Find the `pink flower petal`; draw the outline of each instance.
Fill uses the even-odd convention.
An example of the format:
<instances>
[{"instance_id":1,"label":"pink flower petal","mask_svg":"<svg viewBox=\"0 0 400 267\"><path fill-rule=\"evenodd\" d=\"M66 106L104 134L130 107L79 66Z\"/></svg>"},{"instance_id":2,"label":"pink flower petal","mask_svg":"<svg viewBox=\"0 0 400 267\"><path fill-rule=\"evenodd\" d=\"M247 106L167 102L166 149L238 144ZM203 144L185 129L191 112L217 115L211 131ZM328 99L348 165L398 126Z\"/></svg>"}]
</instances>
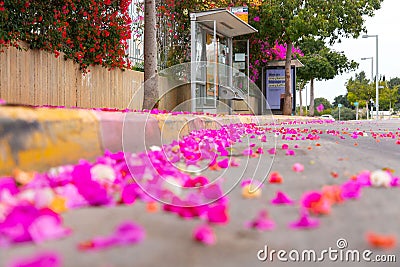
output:
<instances>
[{"instance_id":1,"label":"pink flower petal","mask_svg":"<svg viewBox=\"0 0 400 267\"><path fill-rule=\"evenodd\" d=\"M47 215L42 215L35 219L29 227L28 230L32 238L35 243L40 243L47 240L62 238L68 236L71 232L71 230L62 227L59 220L55 216Z\"/></svg>"},{"instance_id":2,"label":"pink flower petal","mask_svg":"<svg viewBox=\"0 0 400 267\"><path fill-rule=\"evenodd\" d=\"M308 213L304 212L303 211L300 215L300 218L296 221L293 222L289 224L289 227L293 229L310 229L318 227L319 225L320 224L318 219L313 219L309 217Z\"/></svg>"},{"instance_id":3,"label":"pink flower petal","mask_svg":"<svg viewBox=\"0 0 400 267\"><path fill-rule=\"evenodd\" d=\"M281 191L277 191L277 193L274 199L271 200L271 204L278 205L289 205L294 204L294 201L284 193Z\"/></svg>"},{"instance_id":4,"label":"pink flower petal","mask_svg":"<svg viewBox=\"0 0 400 267\"><path fill-rule=\"evenodd\" d=\"M209 225L205 224L204 224L196 227L193 232L193 239L197 241L206 245L214 245L216 242L216 238L215 234L213 230Z\"/></svg>"},{"instance_id":5,"label":"pink flower petal","mask_svg":"<svg viewBox=\"0 0 400 267\"><path fill-rule=\"evenodd\" d=\"M224 169L229 167L229 158L226 158L222 160L217 163L219 167Z\"/></svg>"},{"instance_id":6,"label":"pink flower petal","mask_svg":"<svg viewBox=\"0 0 400 267\"><path fill-rule=\"evenodd\" d=\"M271 220L269 219L268 214L266 210L261 210L257 216L256 218L255 218L251 221L245 223L245 227L247 228L251 228L256 229L260 231L264 231L273 230L275 227L275 223Z\"/></svg>"},{"instance_id":7,"label":"pink flower petal","mask_svg":"<svg viewBox=\"0 0 400 267\"><path fill-rule=\"evenodd\" d=\"M253 152L251 148L248 148L242 151L244 152L242 154L245 156L250 156L254 153Z\"/></svg>"},{"instance_id":8,"label":"pink flower petal","mask_svg":"<svg viewBox=\"0 0 400 267\"><path fill-rule=\"evenodd\" d=\"M341 196L345 199L356 199L360 197L361 193L361 185L356 181L351 180L341 185Z\"/></svg>"},{"instance_id":9,"label":"pink flower petal","mask_svg":"<svg viewBox=\"0 0 400 267\"><path fill-rule=\"evenodd\" d=\"M57 267L62 266L62 262L61 257L59 254L52 252L46 252L44 253L42 252L35 255L25 258L22 259L20 258L14 261L7 265L9 267Z\"/></svg>"},{"instance_id":10,"label":"pink flower petal","mask_svg":"<svg viewBox=\"0 0 400 267\"><path fill-rule=\"evenodd\" d=\"M220 198L223 194L222 190L219 184L210 184L202 188L202 192L205 198L209 199L210 200L215 200Z\"/></svg>"},{"instance_id":11,"label":"pink flower petal","mask_svg":"<svg viewBox=\"0 0 400 267\"><path fill-rule=\"evenodd\" d=\"M296 153L292 150L287 150L286 153L286 155L290 156L294 156L295 154Z\"/></svg>"},{"instance_id":12,"label":"pink flower petal","mask_svg":"<svg viewBox=\"0 0 400 267\"><path fill-rule=\"evenodd\" d=\"M288 144L282 144L282 150L287 150L289 148Z\"/></svg>"},{"instance_id":13,"label":"pink flower petal","mask_svg":"<svg viewBox=\"0 0 400 267\"><path fill-rule=\"evenodd\" d=\"M397 187L400 186L400 177L392 177L391 184L389 184L393 187Z\"/></svg>"},{"instance_id":14,"label":"pink flower petal","mask_svg":"<svg viewBox=\"0 0 400 267\"><path fill-rule=\"evenodd\" d=\"M301 205L306 208L312 208L313 204L318 202L320 201L322 197L322 193L317 191L312 191L304 193L301 199Z\"/></svg>"},{"instance_id":15,"label":"pink flower petal","mask_svg":"<svg viewBox=\"0 0 400 267\"><path fill-rule=\"evenodd\" d=\"M304 170L304 165L303 165L299 163L295 163L292 167L292 170L295 172L303 172Z\"/></svg>"},{"instance_id":16,"label":"pink flower petal","mask_svg":"<svg viewBox=\"0 0 400 267\"><path fill-rule=\"evenodd\" d=\"M272 148L266 151L271 155L275 155L276 153L276 149L274 148Z\"/></svg>"},{"instance_id":17,"label":"pink flower petal","mask_svg":"<svg viewBox=\"0 0 400 267\"><path fill-rule=\"evenodd\" d=\"M81 250L95 250L106 249L115 246L123 246L135 244L140 242L144 240L146 234L144 229L140 226L134 223L130 222L124 222L117 226L113 233L107 236L101 236L95 237L89 241L83 242L78 245Z\"/></svg>"},{"instance_id":18,"label":"pink flower petal","mask_svg":"<svg viewBox=\"0 0 400 267\"><path fill-rule=\"evenodd\" d=\"M371 172L367 170L364 170L358 174L356 179L357 183L361 185L362 186L371 186L371 182L370 178Z\"/></svg>"},{"instance_id":19,"label":"pink flower petal","mask_svg":"<svg viewBox=\"0 0 400 267\"><path fill-rule=\"evenodd\" d=\"M208 208L207 212L207 216L208 222L213 223L221 224L225 224L229 221L229 217L227 213L227 207L224 205L219 204Z\"/></svg>"}]
</instances>

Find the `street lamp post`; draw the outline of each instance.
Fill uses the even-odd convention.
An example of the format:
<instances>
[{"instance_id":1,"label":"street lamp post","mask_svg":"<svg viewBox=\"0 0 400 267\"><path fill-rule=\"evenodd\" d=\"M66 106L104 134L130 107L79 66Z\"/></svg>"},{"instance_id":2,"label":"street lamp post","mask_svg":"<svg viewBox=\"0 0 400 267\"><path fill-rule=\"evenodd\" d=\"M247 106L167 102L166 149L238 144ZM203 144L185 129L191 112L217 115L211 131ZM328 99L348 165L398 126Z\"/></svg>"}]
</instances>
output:
<instances>
[{"instance_id":1,"label":"street lamp post","mask_svg":"<svg viewBox=\"0 0 400 267\"><path fill-rule=\"evenodd\" d=\"M374 63L373 57L364 57L360 59L362 60L366 60L371 59L371 83L374 80L373 75L373 61ZM369 110L368 99L366 102L367 119L368 121L369 119Z\"/></svg>"},{"instance_id":2,"label":"street lamp post","mask_svg":"<svg viewBox=\"0 0 400 267\"><path fill-rule=\"evenodd\" d=\"M374 59L373 57L364 57L360 59L362 60L366 60L371 59L371 82L374 80L373 75L373 67L374 69L373 65Z\"/></svg>"},{"instance_id":3,"label":"street lamp post","mask_svg":"<svg viewBox=\"0 0 400 267\"><path fill-rule=\"evenodd\" d=\"M364 35L361 37L365 38L374 37L376 38L376 77L375 75L376 85L376 120L378 120L379 102L379 81L378 62L379 58L378 57L378 35Z\"/></svg>"}]
</instances>

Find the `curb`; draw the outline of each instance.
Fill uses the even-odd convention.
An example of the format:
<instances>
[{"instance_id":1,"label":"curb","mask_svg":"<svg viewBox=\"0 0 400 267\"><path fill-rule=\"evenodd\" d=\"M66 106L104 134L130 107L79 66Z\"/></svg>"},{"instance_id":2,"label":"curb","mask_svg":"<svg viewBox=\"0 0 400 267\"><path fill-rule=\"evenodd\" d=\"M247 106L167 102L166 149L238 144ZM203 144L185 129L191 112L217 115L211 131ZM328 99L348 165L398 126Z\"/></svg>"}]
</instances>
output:
<instances>
[{"instance_id":1,"label":"curb","mask_svg":"<svg viewBox=\"0 0 400 267\"><path fill-rule=\"evenodd\" d=\"M72 110L62 109L32 108L25 107L0 107L0 175L10 175L16 168L29 171L33 170L38 171L46 170L50 167L68 163L76 162L80 158L91 160L103 152L99 142L100 138L98 128L99 123L93 113L84 110L70 109Z\"/></svg>"},{"instance_id":2,"label":"curb","mask_svg":"<svg viewBox=\"0 0 400 267\"><path fill-rule=\"evenodd\" d=\"M16 169L27 171L45 171L52 167L67 164L77 163L81 159L92 160L101 155L107 150L114 152L123 150L127 152L140 152L152 145L158 145L167 144L184 136L195 130L206 129L219 129L222 125L234 123L258 123L263 124L274 121L282 121L295 118L296 117L248 116L236 116L228 115L224 116L152 114L112 112L78 109L50 108L37 108L14 106L0 106L0 175L10 175Z\"/></svg>"}]
</instances>

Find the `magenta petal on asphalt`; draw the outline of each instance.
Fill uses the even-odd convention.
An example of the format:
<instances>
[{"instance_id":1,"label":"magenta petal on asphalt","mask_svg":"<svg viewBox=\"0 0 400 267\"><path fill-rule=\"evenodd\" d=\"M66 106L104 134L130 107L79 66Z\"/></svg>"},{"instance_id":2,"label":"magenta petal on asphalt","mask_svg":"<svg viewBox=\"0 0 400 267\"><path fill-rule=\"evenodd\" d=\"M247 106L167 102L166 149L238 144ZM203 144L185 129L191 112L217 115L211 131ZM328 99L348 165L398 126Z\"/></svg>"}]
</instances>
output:
<instances>
[{"instance_id":1,"label":"magenta petal on asphalt","mask_svg":"<svg viewBox=\"0 0 400 267\"><path fill-rule=\"evenodd\" d=\"M292 167L292 170L295 172L303 172L304 170L304 165L303 165L299 163L295 163Z\"/></svg>"},{"instance_id":2,"label":"magenta petal on asphalt","mask_svg":"<svg viewBox=\"0 0 400 267\"><path fill-rule=\"evenodd\" d=\"M135 244L140 242L144 240L145 236L145 230L140 226L134 223L130 222L123 222L118 226L113 233L107 236L102 236L94 237L91 241L84 242L79 245L80 249L87 250L89 249L96 250L104 249L115 246L122 246Z\"/></svg>"},{"instance_id":3,"label":"magenta petal on asphalt","mask_svg":"<svg viewBox=\"0 0 400 267\"><path fill-rule=\"evenodd\" d=\"M8 241L12 243L27 242L32 240L31 236L28 230L29 225L41 214L34 206L26 205L20 205L22 206L17 206L13 208L3 222L0 223L0 236L4 237Z\"/></svg>"},{"instance_id":4,"label":"magenta petal on asphalt","mask_svg":"<svg viewBox=\"0 0 400 267\"><path fill-rule=\"evenodd\" d=\"M276 149L274 148L272 148L266 151L271 155L275 155L276 153Z\"/></svg>"},{"instance_id":5,"label":"magenta petal on asphalt","mask_svg":"<svg viewBox=\"0 0 400 267\"><path fill-rule=\"evenodd\" d=\"M139 186L135 183L131 184L129 184L125 185L122 191L121 197L121 201L125 204L129 205L134 203L138 195L138 190L140 190Z\"/></svg>"},{"instance_id":6,"label":"magenta petal on asphalt","mask_svg":"<svg viewBox=\"0 0 400 267\"><path fill-rule=\"evenodd\" d=\"M222 190L219 184L209 184L202 188L202 192L205 198L209 199L210 200L215 200L220 198L223 194Z\"/></svg>"},{"instance_id":7,"label":"magenta petal on asphalt","mask_svg":"<svg viewBox=\"0 0 400 267\"><path fill-rule=\"evenodd\" d=\"M360 197L361 193L361 185L356 181L351 180L341 185L341 196L345 199L356 199Z\"/></svg>"},{"instance_id":8,"label":"magenta petal on asphalt","mask_svg":"<svg viewBox=\"0 0 400 267\"><path fill-rule=\"evenodd\" d=\"M284 193L281 191L277 191L277 193L274 199L271 200L271 204L278 205L289 205L294 204L294 201Z\"/></svg>"},{"instance_id":9,"label":"magenta petal on asphalt","mask_svg":"<svg viewBox=\"0 0 400 267\"><path fill-rule=\"evenodd\" d=\"M219 167L224 169L229 167L229 158L226 158L222 160L217 163Z\"/></svg>"},{"instance_id":10,"label":"magenta petal on asphalt","mask_svg":"<svg viewBox=\"0 0 400 267\"><path fill-rule=\"evenodd\" d=\"M370 178L371 172L367 170L366 170L359 173L356 178L357 183L361 185L362 186L371 186L371 182Z\"/></svg>"},{"instance_id":11,"label":"magenta petal on asphalt","mask_svg":"<svg viewBox=\"0 0 400 267\"><path fill-rule=\"evenodd\" d=\"M319 225L320 224L318 219L316 219L310 218L307 212L301 212L300 217L298 220L293 222L289 224L289 227L293 229L310 229L318 227Z\"/></svg>"},{"instance_id":12,"label":"magenta petal on asphalt","mask_svg":"<svg viewBox=\"0 0 400 267\"><path fill-rule=\"evenodd\" d=\"M288 144L282 144L282 150L287 150L289 148Z\"/></svg>"},{"instance_id":13,"label":"magenta petal on asphalt","mask_svg":"<svg viewBox=\"0 0 400 267\"><path fill-rule=\"evenodd\" d=\"M389 184L393 187L397 187L400 186L400 177L392 177L391 183Z\"/></svg>"},{"instance_id":14,"label":"magenta petal on asphalt","mask_svg":"<svg viewBox=\"0 0 400 267\"><path fill-rule=\"evenodd\" d=\"M70 234L72 231L61 226L60 221L56 216L56 214L52 215L48 214L46 215L40 216L29 226L28 230L32 238L35 243L40 243L47 240L62 238Z\"/></svg>"},{"instance_id":15,"label":"magenta petal on asphalt","mask_svg":"<svg viewBox=\"0 0 400 267\"><path fill-rule=\"evenodd\" d=\"M19 189L18 189L14 179L10 177L4 177L0 179L0 197L2 192L7 190L11 195L14 195L18 193L19 191Z\"/></svg>"},{"instance_id":16,"label":"magenta petal on asphalt","mask_svg":"<svg viewBox=\"0 0 400 267\"><path fill-rule=\"evenodd\" d=\"M61 257L59 254L52 252L46 252L44 253L43 252L36 254L36 255L21 259L21 258L17 259L13 261L9 264L6 266L11 267L57 267L62 266L62 262Z\"/></svg>"},{"instance_id":17,"label":"magenta petal on asphalt","mask_svg":"<svg viewBox=\"0 0 400 267\"><path fill-rule=\"evenodd\" d=\"M120 245L124 245L135 244L140 242L144 240L146 235L144 230L141 226L131 222L123 222L117 227L115 232L114 234L114 238L116 238L118 244Z\"/></svg>"},{"instance_id":18,"label":"magenta petal on asphalt","mask_svg":"<svg viewBox=\"0 0 400 267\"><path fill-rule=\"evenodd\" d=\"M194 229L193 234L193 236L194 240L195 240L206 245L214 245L216 242L216 238L215 234L213 230L209 225L205 224L198 226Z\"/></svg>"},{"instance_id":19,"label":"magenta petal on asphalt","mask_svg":"<svg viewBox=\"0 0 400 267\"><path fill-rule=\"evenodd\" d=\"M224 205L219 204L214 206L208 207L207 214L207 216L208 222L213 223L221 224L225 224L228 222L229 218L227 212L227 207Z\"/></svg>"},{"instance_id":20,"label":"magenta petal on asphalt","mask_svg":"<svg viewBox=\"0 0 400 267\"><path fill-rule=\"evenodd\" d=\"M267 142L267 139L266 135L263 135L261 138L261 142Z\"/></svg>"},{"instance_id":21,"label":"magenta petal on asphalt","mask_svg":"<svg viewBox=\"0 0 400 267\"><path fill-rule=\"evenodd\" d=\"M312 208L313 204L318 202L320 201L322 197L322 193L321 193L317 191L308 191L310 192L305 192L302 197L300 203L301 201L301 206L308 209L311 208Z\"/></svg>"},{"instance_id":22,"label":"magenta petal on asphalt","mask_svg":"<svg viewBox=\"0 0 400 267\"><path fill-rule=\"evenodd\" d=\"M253 153L252 149L250 148L248 148L243 151L243 155L247 156L251 156Z\"/></svg>"},{"instance_id":23,"label":"magenta petal on asphalt","mask_svg":"<svg viewBox=\"0 0 400 267\"><path fill-rule=\"evenodd\" d=\"M275 228L275 224L270 218L269 220L268 214L266 210L261 210L257 216L256 218L255 218L251 221L245 223L245 227L247 228L251 228L256 229L260 231L265 231L272 230Z\"/></svg>"},{"instance_id":24,"label":"magenta petal on asphalt","mask_svg":"<svg viewBox=\"0 0 400 267\"><path fill-rule=\"evenodd\" d=\"M295 154L296 153L292 150L288 150L290 149L286 150L286 155L290 156L294 156Z\"/></svg>"}]
</instances>

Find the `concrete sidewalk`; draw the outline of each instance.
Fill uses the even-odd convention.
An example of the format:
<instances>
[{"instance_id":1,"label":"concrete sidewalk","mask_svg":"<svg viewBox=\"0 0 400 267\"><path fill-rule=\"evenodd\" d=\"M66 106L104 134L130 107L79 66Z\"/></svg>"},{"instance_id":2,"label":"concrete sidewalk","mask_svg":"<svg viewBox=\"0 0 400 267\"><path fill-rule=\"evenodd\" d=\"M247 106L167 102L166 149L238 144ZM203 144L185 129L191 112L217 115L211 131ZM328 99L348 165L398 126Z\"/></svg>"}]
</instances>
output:
<instances>
[{"instance_id":1,"label":"concrete sidewalk","mask_svg":"<svg viewBox=\"0 0 400 267\"><path fill-rule=\"evenodd\" d=\"M51 167L66 164L75 163L80 159L92 160L101 155L107 150L114 152L123 150L131 152L137 152L145 150L148 146L167 144L193 131L206 128L211 129L218 129L223 125L235 123L256 123L261 125L266 123L297 119L304 120L311 120L306 117L278 116L219 115L215 116L210 115L166 114L150 114L133 112L127 113L79 109L49 108L37 108L13 106L0 106L0 175L9 175L16 169L27 171L44 171Z\"/></svg>"}]
</instances>

